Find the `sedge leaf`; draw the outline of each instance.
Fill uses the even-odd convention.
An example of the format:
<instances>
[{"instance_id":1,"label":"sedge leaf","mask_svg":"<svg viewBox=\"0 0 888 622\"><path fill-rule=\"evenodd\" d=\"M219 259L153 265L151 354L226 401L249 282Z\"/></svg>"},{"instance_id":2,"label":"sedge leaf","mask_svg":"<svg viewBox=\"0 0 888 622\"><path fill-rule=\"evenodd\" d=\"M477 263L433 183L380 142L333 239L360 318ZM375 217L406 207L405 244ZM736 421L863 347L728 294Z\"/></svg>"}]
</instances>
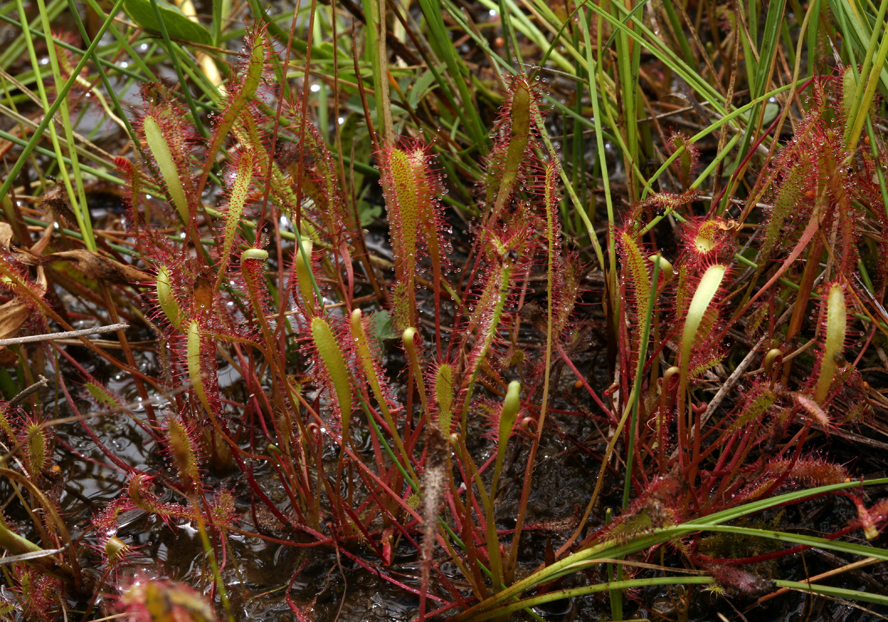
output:
<instances>
[{"instance_id":1,"label":"sedge leaf","mask_svg":"<svg viewBox=\"0 0 888 622\"><path fill-rule=\"evenodd\" d=\"M188 18L180 9L162 0L156 0L161 17L171 38L207 45L212 45L213 41L211 35L204 27ZM143 29L157 32L161 30L156 18L150 0L125 0L124 9L131 19Z\"/></svg>"}]
</instances>

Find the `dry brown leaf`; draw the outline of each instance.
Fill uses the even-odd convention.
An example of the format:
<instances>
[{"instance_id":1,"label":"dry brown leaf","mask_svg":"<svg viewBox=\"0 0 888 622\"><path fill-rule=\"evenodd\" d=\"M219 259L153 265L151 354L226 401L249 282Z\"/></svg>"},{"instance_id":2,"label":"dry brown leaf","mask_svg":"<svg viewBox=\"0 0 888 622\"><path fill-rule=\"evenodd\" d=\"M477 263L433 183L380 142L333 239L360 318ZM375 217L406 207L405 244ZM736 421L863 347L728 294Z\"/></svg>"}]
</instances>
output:
<instances>
[{"instance_id":1,"label":"dry brown leaf","mask_svg":"<svg viewBox=\"0 0 888 622\"><path fill-rule=\"evenodd\" d=\"M100 281L106 281L123 284L137 283L151 280L152 277L148 274L130 266L91 251L81 249L54 253L45 257L43 263L52 263L58 261L68 261L75 262L82 273L88 278Z\"/></svg>"},{"instance_id":2,"label":"dry brown leaf","mask_svg":"<svg viewBox=\"0 0 888 622\"><path fill-rule=\"evenodd\" d=\"M40 291L41 296L45 294L48 288L48 281L46 276L45 271L41 265L36 268L36 276L35 283Z\"/></svg>"},{"instance_id":3,"label":"dry brown leaf","mask_svg":"<svg viewBox=\"0 0 888 622\"><path fill-rule=\"evenodd\" d=\"M75 228L77 224L77 219L70 206L63 183L59 181L47 190L42 197L38 207L45 215L49 214L61 226L69 228Z\"/></svg>"},{"instance_id":4,"label":"dry brown leaf","mask_svg":"<svg viewBox=\"0 0 888 622\"><path fill-rule=\"evenodd\" d=\"M40 265L42 255L51 240L54 226L50 224L45 229L39 240L29 248L13 249L14 258L23 265L32 267Z\"/></svg>"},{"instance_id":5,"label":"dry brown leaf","mask_svg":"<svg viewBox=\"0 0 888 622\"><path fill-rule=\"evenodd\" d=\"M21 327L28 318L31 312L31 308L24 302L21 299L15 298L0 306L0 339L4 339L16 337ZM0 366L7 367L14 366L18 359L17 355L6 347L0 347Z\"/></svg>"},{"instance_id":6,"label":"dry brown leaf","mask_svg":"<svg viewBox=\"0 0 888 622\"><path fill-rule=\"evenodd\" d=\"M18 298L14 298L0 306L0 339L6 339L16 336L20 328L30 315L31 309L25 302Z\"/></svg>"},{"instance_id":7,"label":"dry brown leaf","mask_svg":"<svg viewBox=\"0 0 888 622\"><path fill-rule=\"evenodd\" d=\"M45 229L39 240L29 249L31 254L37 257L40 257L48 246L51 240L54 228L54 225L48 225Z\"/></svg>"},{"instance_id":8,"label":"dry brown leaf","mask_svg":"<svg viewBox=\"0 0 888 622\"><path fill-rule=\"evenodd\" d=\"M6 222L0 222L0 245L4 249L8 251L10 250L13 233L12 227Z\"/></svg>"},{"instance_id":9,"label":"dry brown leaf","mask_svg":"<svg viewBox=\"0 0 888 622\"><path fill-rule=\"evenodd\" d=\"M9 368L10 367L16 367L18 363L19 359L18 355L13 351L3 346L0 350L0 366Z\"/></svg>"}]
</instances>

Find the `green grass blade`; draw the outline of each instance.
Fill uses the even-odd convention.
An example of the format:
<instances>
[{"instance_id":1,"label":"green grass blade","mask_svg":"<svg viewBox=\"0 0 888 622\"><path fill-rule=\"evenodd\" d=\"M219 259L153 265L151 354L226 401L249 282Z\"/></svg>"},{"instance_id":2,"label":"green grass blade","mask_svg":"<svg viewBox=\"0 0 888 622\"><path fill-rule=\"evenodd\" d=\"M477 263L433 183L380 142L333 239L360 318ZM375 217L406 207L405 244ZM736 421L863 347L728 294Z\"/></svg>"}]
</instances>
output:
<instances>
[{"instance_id":1,"label":"green grass blade","mask_svg":"<svg viewBox=\"0 0 888 622\"><path fill-rule=\"evenodd\" d=\"M616 268L616 250L612 232L615 222L614 212L609 179L609 174L607 168L597 84L597 75L598 67L592 55L593 49L585 10L581 9L579 13L580 24L583 34L587 57L587 65L586 69L589 77L590 97L593 109L593 121L595 132L597 152L597 157L600 169L605 197L605 201L608 219L608 235L607 239L608 261L608 269L614 276Z\"/></svg>"},{"instance_id":2,"label":"green grass blade","mask_svg":"<svg viewBox=\"0 0 888 622\"><path fill-rule=\"evenodd\" d=\"M842 26L843 40L848 46L856 49L859 55L864 55L873 35L873 25L862 19L858 10L851 6L848 0L828 0L829 9ZM879 81L883 94L888 92L888 68L882 67L879 73Z\"/></svg>"},{"instance_id":3,"label":"green grass blade","mask_svg":"<svg viewBox=\"0 0 888 622\"><path fill-rule=\"evenodd\" d=\"M103 36L111 24L111 19L107 19L102 25L93 41L89 46L68 80L58 92L56 100L49 108L44 116L35 133L31 138L8 174L6 179L0 188L0 200L7 195L15 180L34 148L42 137L43 133L50 124L53 117L59 109L68 93L76 81L76 76L80 73ZM116 0L109 15L115 15L120 9L124 0Z\"/></svg>"},{"instance_id":4,"label":"green grass blade","mask_svg":"<svg viewBox=\"0 0 888 622\"><path fill-rule=\"evenodd\" d=\"M874 29L861 75L867 82L857 85L855 101L852 108L855 112L854 121L850 126L846 140L846 147L852 149L856 147L879 83L878 78L884 68L888 54L888 32L882 34L882 38L875 60L870 60L872 56L872 50L875 46L876 34L882 31L881 24L888 6L888 2L882 2L877 22L878 28ZM871 62L867 76L866 71Z\"/></svg>"},{"instance_id":5,"label":"green grass blade","mask_svg":"<svg viewBox=\"0 0 888 622\"><path fill-rule=\"evenodd\" d=\"M99 55L93 52L92 57L94 61L101 80L106 92L111 99L116 114L123 122L129 135L130 139L135 145L139 145L138 139L126 113L122 108L118 97L116 91L110 83L102 65L99 61ZM89 41L89 37L77 11L73 0L68 0L70 11L73 18L84 41ZM130 46L129 50L133 59L138 58ZM113 33L119 36L112 23L111 29ZM96 11L106 19L108 18L99 11ZM100 9L96 5L93 10ZM125 46L129 46L128 41Z\"/></svg>"},{"instance_id":6,"label":"green grass blade","mask_svg":"<svg viewBox=\"0 0 888 622\"><path fill-rule=\"evenodd\" d=\"M17 30L21 33L12 41L5 45L5 49L0 56L0 68L6 70L26 50L25 34L21 26L21 22L17 22L3 15L2 19L7 22L17 26ZM55 21L65 8L65 0L52 0L46 8L48 17L50 22ZM44 36L41 23L42 17L38 14L29 26L33 36L40 37ZM20 2L11 2L6 5L10 10L20 5Z\"/></svg>"},{"instance_id":7,"label":"green grass blade","mask_svg":"<svg viewBox=\"0 0 888 622\"><path fill-rule=\"evenodd\" d=\"M444 60L460 94L468 128L473 140L476 145L487 145L488 141L478 114L478 110L473 101L465 78L471 74L462 61L455 48L441 16L441 3L437 0L418 0L431 33L430 42L433 48L437 47L436 52Z\"/></svg>"},{"instance_id":8,"label":"green grass blade","mask_svg":"<svg viewBox=\"0 0 888 622\"><path fill-rule=\"evenodd\" d=\"M69 156L74 179L73 187L67 167L63 165L63 156L60 141L54 125L50 125L50 133L54 152L67 193L80 230L84 235L84 241L88 249L95 252L96 246L92 233L82 177L75 149L69 149ZM43 0L38 0L40 15L53 77L56 85L56 91L61 81L61 77L45 6ZM23 33L34 72L38 79L36 83L44 110L49 108L46 90L39 72L39 66L29 28L25 29ZM74 145L73 133L67 103L67 96L58 98L60 116L68 145ZM20 20L24 24L26 20L23 7L19 4Z\"/></svg>"},{"instance_id":9,"label":"green grass blade","mask_svg":"<svg viewBox=\"0 0 888 622\"><path fill-rule=\"evenodd\" d=\"M160 29L164 44L175 71L184 96L191 112L193 124L204 139L209 138L209 133L207 129L201 121L192 95L183 74L178 53L178 46L171 41L164 21L162 17L156 0L150 0L155 19Z\"/></svg>"}]
</instances>

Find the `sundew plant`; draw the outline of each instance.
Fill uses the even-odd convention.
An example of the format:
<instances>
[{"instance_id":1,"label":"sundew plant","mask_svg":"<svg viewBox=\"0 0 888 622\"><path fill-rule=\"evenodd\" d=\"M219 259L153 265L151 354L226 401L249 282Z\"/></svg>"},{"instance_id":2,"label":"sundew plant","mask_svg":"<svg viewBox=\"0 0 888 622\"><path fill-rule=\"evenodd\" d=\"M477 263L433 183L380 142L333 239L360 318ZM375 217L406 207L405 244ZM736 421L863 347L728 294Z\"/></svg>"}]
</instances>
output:
<instances>
[{"instance_id":1,"label":"sundew plant","mask_svg":"<svg viewBox=\"0 0 888 622\"><path fill-rule=\"evenodd\" d=\"M15 2L1 6L0 97L0 449L0 618L7 620L366 620L744 619L746 615L881 619L888 603L883 582L888 357L888 191L885 184L886 4L849 1L707 3L690 0L565 2L338 1L264 7L250 1Z\"/></svg>"}]
</instances>

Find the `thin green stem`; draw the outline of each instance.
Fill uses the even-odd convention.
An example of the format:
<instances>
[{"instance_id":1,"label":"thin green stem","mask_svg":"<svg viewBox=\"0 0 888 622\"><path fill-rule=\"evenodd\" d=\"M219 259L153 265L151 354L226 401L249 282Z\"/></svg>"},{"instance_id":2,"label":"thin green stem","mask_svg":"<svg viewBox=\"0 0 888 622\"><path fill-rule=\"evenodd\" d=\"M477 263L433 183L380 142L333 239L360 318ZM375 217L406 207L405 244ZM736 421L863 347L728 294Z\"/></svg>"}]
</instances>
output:
<instances>
[{"instance_id":1,"label":"thin green stem","mask_svg":"<svg viewBox=\"0 0 888 622\"><path fill-rule=\"evenodd\" d=\"M653 261L654 266L649 299L642 331L632 395L630 424L629 424L626 465L626 472L623 491L622 508L624 513L628 507L631 487L637 429L638 409L647 352L648 343L657 293L660 269L660 261Z\"/></svg>"}]
</instances>

